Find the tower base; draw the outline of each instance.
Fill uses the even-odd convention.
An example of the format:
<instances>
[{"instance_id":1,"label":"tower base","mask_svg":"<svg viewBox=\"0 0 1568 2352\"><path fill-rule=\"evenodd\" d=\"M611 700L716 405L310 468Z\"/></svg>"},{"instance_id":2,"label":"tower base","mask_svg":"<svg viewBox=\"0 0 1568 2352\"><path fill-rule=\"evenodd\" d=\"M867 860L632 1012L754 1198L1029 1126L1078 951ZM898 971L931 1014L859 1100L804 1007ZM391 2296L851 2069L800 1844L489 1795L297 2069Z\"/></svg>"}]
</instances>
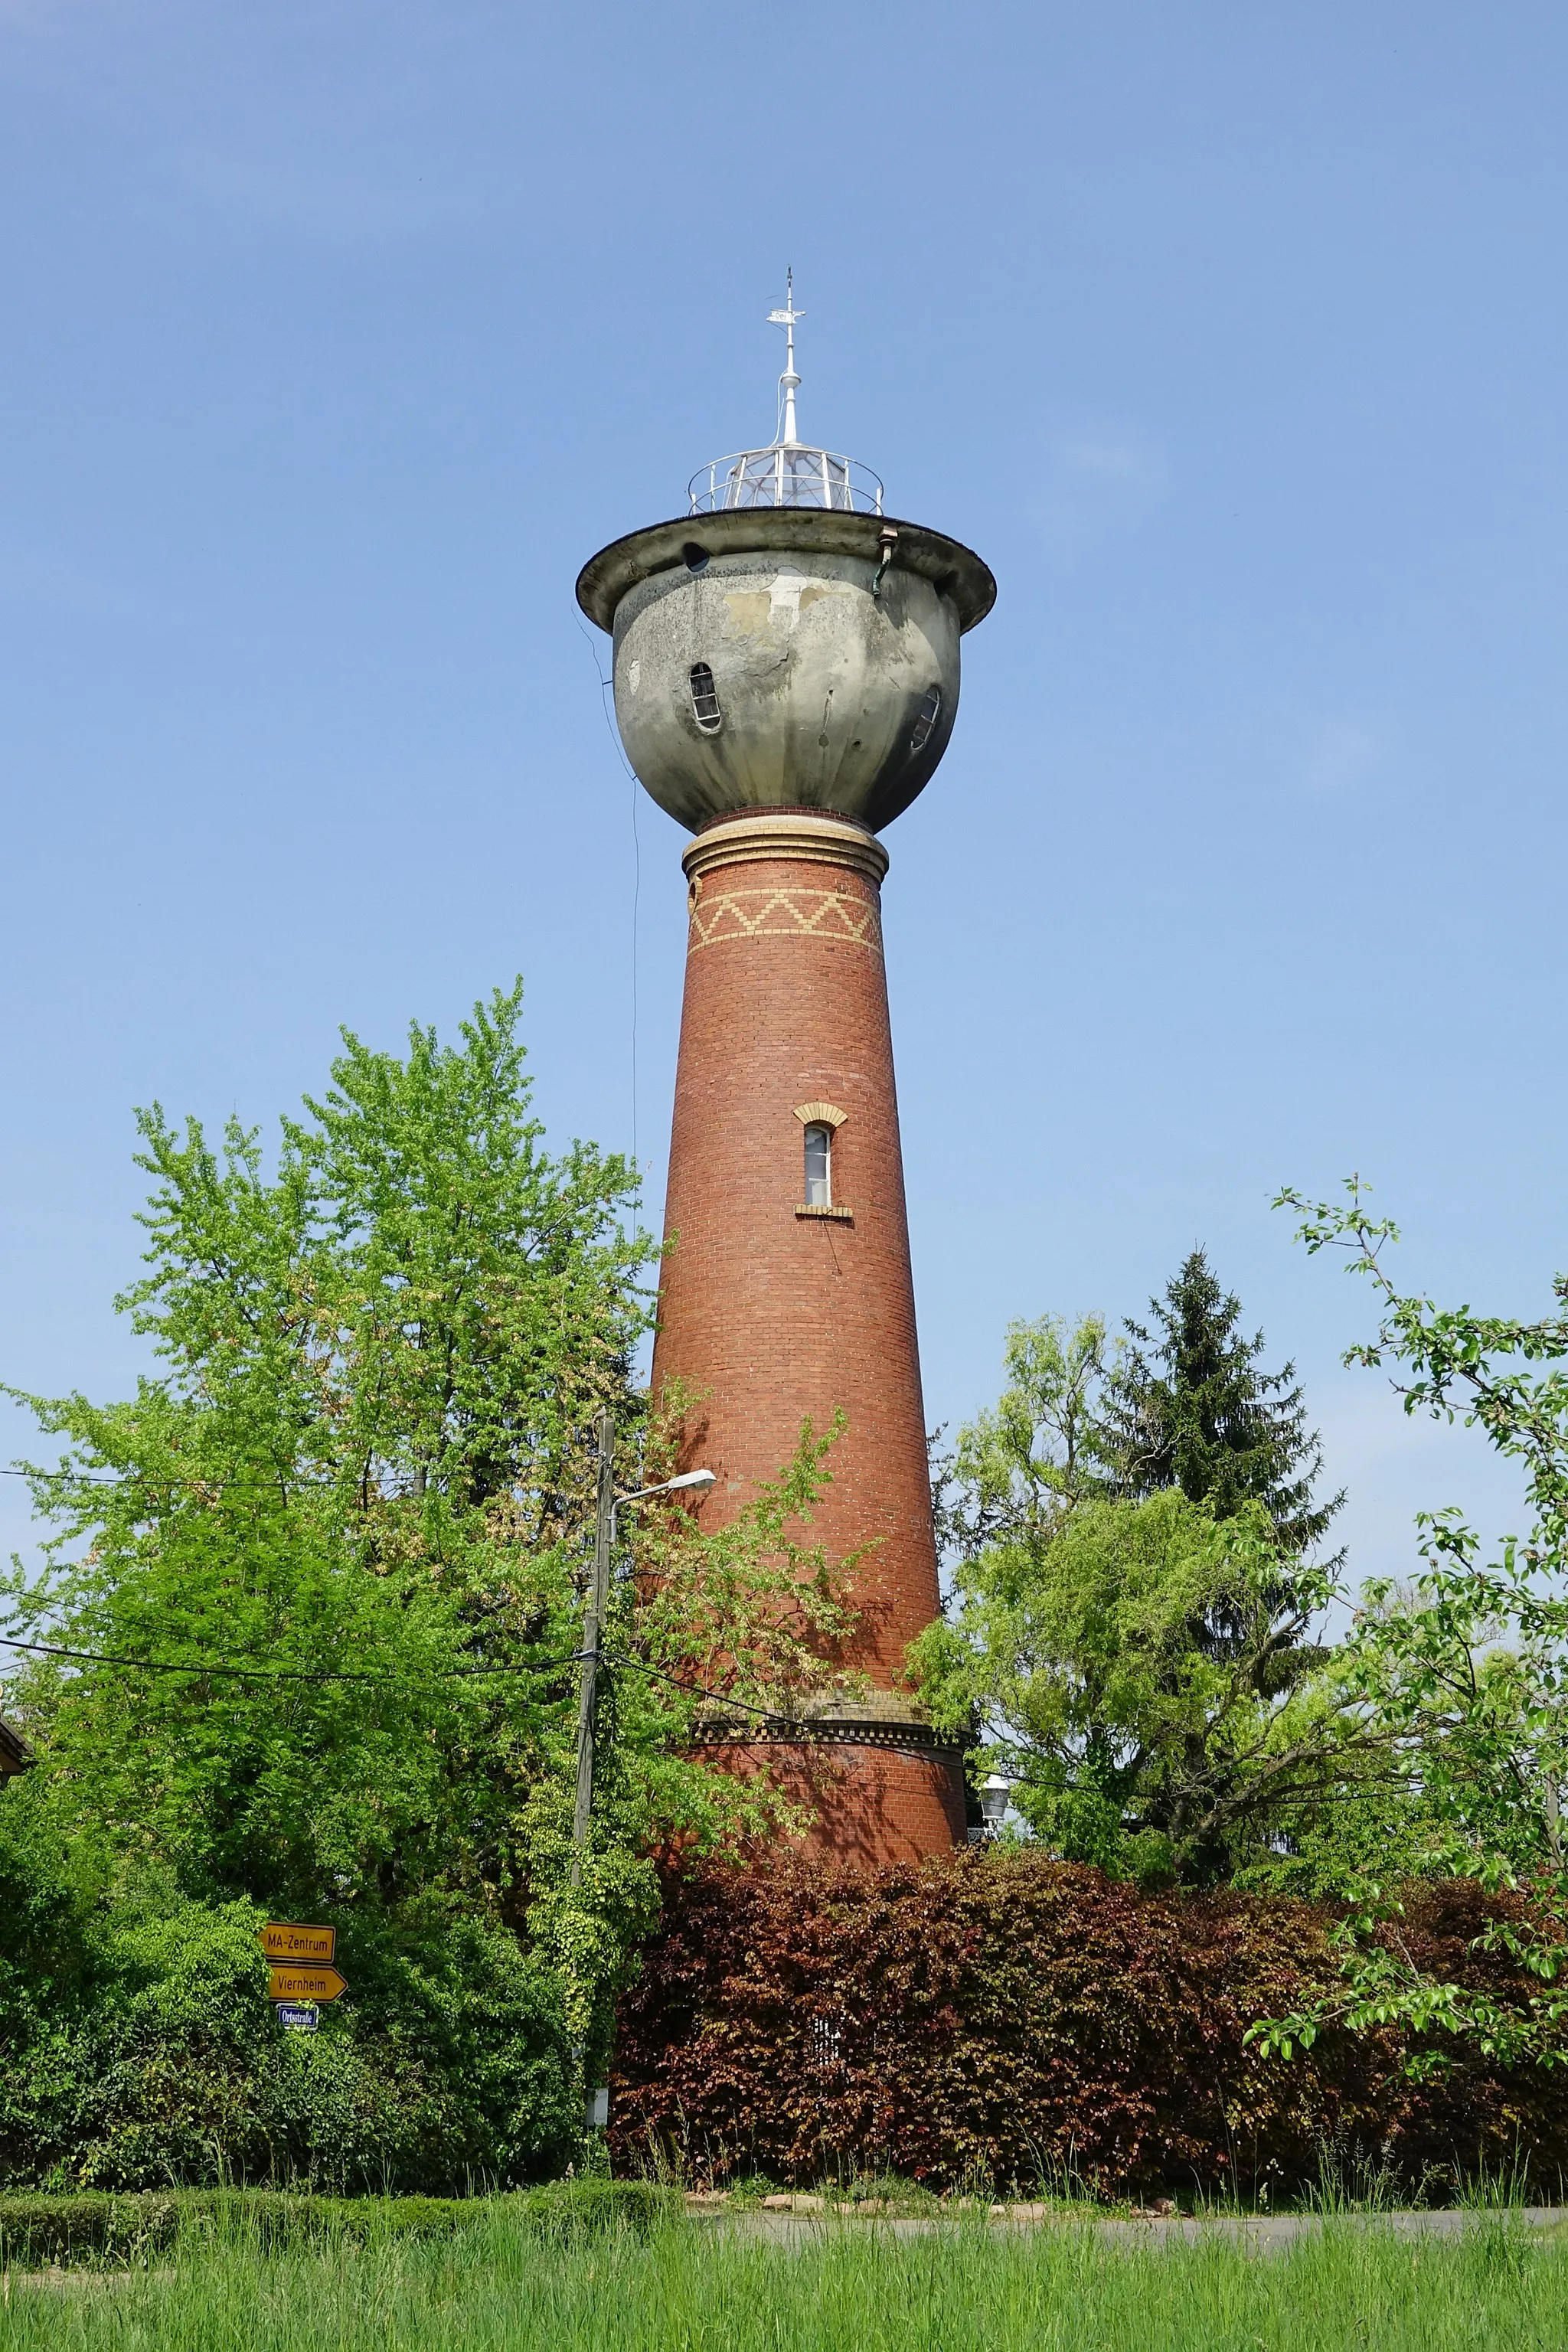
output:
<instances>
[{"instance_id":1,"label":"tower base","mask_svg":"<svg viewBox=\"0 0 1568 2352\"><path fill-rule=\"evenodd\" d=\"M875 1868L913 1864L967 1842L965 1801L961 1751L944 1743L915 1746L868 1724L861 1738L812 1735L797 1740L705 1741L700 1751L704 1760L741 1779L766 1775L790 1802L810 1809L816 1818L799 1843L816 1856Z\"/></svg>"}]
</instances>

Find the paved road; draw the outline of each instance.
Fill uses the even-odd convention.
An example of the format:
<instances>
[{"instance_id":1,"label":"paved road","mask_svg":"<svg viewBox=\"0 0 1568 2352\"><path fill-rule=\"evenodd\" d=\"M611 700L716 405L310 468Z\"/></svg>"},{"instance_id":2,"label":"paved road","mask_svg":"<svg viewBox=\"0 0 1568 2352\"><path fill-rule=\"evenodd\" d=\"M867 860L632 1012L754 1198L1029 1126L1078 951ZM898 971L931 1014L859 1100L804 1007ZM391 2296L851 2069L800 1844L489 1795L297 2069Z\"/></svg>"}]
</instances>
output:
<instances>
[{"instance_id":1,"label":"paved road","mask_svg":"<svg viewBox=\"0 0 1568 2352\"><path fill-rule=\"evenodd\" d=\"M1505 2218L1512 2227L1568 2231L1568 2208L1526 2207L1493 2210L1465 2209L1400 2210L1327 2217L1309 2214L1262 2216L1166 2216L1100 2220L1061 2214L986 2217L985 2228L1016 2236L1047 2230L1091 2231L1097 2240L1126 2249L1210 2242L1235 2244L1259 2254L1278 2252L1329 2229L1383 2231L1400 2237L1452 2239ZM751 2210L712 2213L711 2223L728 2233L795 2247L816 2242L832 2230L876 2228L901 2237L917 2237L980 2225L980 2217L892 2218Z\"/></svg>"}]
</instances>

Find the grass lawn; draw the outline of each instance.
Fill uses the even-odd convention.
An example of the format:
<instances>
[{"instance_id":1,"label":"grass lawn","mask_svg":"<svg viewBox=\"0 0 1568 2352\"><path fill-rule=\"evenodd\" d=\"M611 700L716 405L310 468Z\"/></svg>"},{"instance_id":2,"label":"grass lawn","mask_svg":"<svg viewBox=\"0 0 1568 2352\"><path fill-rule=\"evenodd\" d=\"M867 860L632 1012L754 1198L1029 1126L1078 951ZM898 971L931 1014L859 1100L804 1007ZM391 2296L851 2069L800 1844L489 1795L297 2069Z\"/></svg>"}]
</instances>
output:
<instances>
[{"instance_id":1,"label":"grass lawn","mask_svg":"<svg viewBox=\"0 0 1568 2352\"><path fill-rule=\"evenodd\" d=\"M121 2352L389 2352L546 2347L555 2352L905 2352L1032 2351L1221 2352L1447 2352L1447 2347L1568 2347L1568 2243L1498 2214L1457 2243L1412 2241L1343 2221L1286 2252L1261 2258L1218 2242L1129 2252L1097 2240L1091 2224L1001 2234L975 2221L907 2239L870 2223L831 2225L797 2248L766 2243L699 2221L658 2222L646 2236L622 2226L553 2241L499 2200L454 2233L268 2253L239 2242L186 2240L143 2272L69 2271L47 2279L11 2272L0 2290L0 2348L112 2347Z\"/></svg>"}]
</instances>

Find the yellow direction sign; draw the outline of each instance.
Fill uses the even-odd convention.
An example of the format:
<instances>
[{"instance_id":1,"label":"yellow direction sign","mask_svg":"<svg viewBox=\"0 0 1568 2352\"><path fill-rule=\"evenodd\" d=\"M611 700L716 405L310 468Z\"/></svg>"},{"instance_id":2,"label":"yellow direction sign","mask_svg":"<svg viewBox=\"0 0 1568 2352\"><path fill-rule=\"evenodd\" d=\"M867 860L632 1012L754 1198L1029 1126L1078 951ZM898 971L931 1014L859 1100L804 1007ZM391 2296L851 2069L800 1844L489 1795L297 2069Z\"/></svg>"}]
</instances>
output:
<instances>
[{"instance_id":1,"label":"yellow direction sign","mask_svg":"<svg viewBox=\"0 0 1568 2352\"><path fill-rule=\"evenodd\" d=\"M331 1927L301 1925L289 1923L268 1923L259 1932L258 1939L269 1960L331 1962L335 1954L335 1928Z\"/></svg>"},{"instance_id":2,"label":"yellow direction sign","mask_svg":"<svg viewBox=\"0 0 1568 2352\"><path fill-rule=\"evenodd\" d=\"M347 1980L335 1967L281 1963L274 1961L270 1967L269 1998L276 2001L306 2001L327 2002L336 2000L347 1988Z\"/></svg>"}]
</instances>

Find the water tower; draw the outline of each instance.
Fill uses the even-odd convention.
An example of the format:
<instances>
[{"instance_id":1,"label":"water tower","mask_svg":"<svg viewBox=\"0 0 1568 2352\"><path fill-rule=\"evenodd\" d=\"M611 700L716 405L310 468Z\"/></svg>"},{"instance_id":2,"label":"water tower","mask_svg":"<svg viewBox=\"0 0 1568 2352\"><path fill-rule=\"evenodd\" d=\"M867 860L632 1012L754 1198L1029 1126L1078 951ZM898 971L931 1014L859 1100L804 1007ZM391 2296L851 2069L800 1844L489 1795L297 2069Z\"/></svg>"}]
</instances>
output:
<instances>
[{"instance_id":1,"label":"water tower","mask_svg":"<svg viewBox=\"0 0 1568 2352\"><path fill-rule=\"evenodd\" d=\"M581 608L613 636L615 714L628 759L649 794L695 836L684 855L689 923L654 1374L656 1393L673 1378L692 1400L688 1451L719 1474L705 1516L734 1511L792 1456L805 1417L821 1433L840 1412L847 1423L812 1531L834 1558L869 1546L854 1576L858 1630L845 1664L870 1687L860 1698L825 1693L788 1738L725 1741L732 1769L754 1758L817 1807L820 1848L875 1864L910 1859L964 1842L965 1812L959 1753L934 1735L900 1682L905 1643L937 1614L939 1601L880 912L888 855L878 835L925 787L948 745L959 702L961 637L990 611L996 587L985 564L952 538L885 514L881 483L859 465L799 439L792 280L784 309L769 315L787 337L775 440L710 465L691 481L687 513L620 539L591 559L576 584Z\"/></svg>"}]
</instances>

